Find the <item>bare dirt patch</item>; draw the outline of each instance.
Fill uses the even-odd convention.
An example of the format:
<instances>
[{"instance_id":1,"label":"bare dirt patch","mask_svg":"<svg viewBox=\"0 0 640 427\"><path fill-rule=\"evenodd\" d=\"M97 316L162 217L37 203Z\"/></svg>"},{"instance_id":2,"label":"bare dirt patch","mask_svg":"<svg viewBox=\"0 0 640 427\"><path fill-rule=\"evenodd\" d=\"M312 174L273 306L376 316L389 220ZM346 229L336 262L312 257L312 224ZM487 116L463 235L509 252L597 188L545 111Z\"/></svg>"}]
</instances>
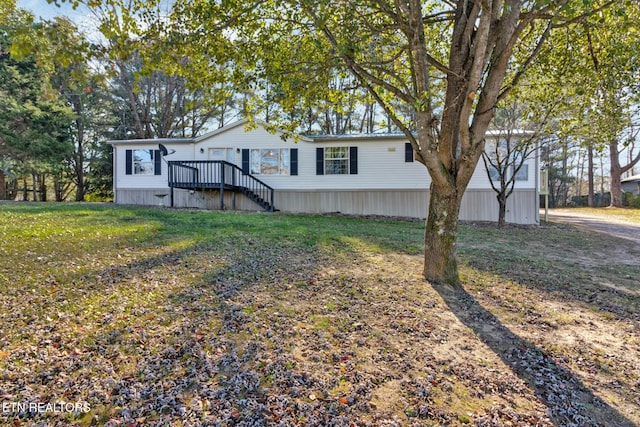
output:
<instances>
[{"instance_id":1,"label":"bare dirt patch","mask_svg":"<svg viewBox=\"0 0 640 427\"><path fill-rule=\"evenodd\" d=\"M549 214L550 221L570 224L623 239L630 240L636 243L640 243L640 213L635 212L639 210L623 209L602 209L553 209Z\"/></svg>"}]
</instances>

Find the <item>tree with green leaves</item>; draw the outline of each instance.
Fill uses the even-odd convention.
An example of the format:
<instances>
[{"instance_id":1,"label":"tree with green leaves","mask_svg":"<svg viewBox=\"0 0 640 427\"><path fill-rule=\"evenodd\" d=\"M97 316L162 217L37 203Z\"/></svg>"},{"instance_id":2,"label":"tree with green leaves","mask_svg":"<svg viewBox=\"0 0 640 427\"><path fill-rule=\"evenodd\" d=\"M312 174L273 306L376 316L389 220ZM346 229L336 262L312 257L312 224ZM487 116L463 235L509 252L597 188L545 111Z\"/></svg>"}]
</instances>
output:
<instances>
[{"instance_id":1,"label":"tree with green leaves","mask_svg":"<svg viewBox=\"0 0 640 427\"><path fill-rule=\"evenodd\" d=\"M214 122L224 123L229 106L233 101L234 94L219 82L203 81L193 75L179 73L182 69L192 67L191 60L183 55L173 42L167 41L162 29L166 23L166 1L158 0L147 1L131 0L106 0L102 1L71 1L76 6L83 4L92 13L99 24L98 29L105 40L95 56L108 70L114 96L127 103L123 113L128 119L133 138L195 137Z\"/></svg>"},{"instance_id":2,"label":"tree with green leaves","mask_svg":"<svg viewBox=\"0 0 640 427\"><path fill-rule=\"evenodd\" d=\"M592 64L594 98L597 108L597 117L593 123L599 123L598 135L603 145L607 147L610 161L611 191L611 206L622 207L623 203L621 187L621 178L624 173L640 162L640 152L625 164L621 164L621 153L634 143L638 133L640 106L640 99L638 82L640 78L640 59L637 54L640 48L640 33L637 29L640 25L640 5L635 1L623 14L603 13L600 20L591 27L587 26L585 30L589 54Z\"/></svg>"},{"instance_id":3,"label":"tree with green leaves","mask_svg":"<svg viewBox=\"0 0 640 427\"><path fill-rule=\"evenodd\" d=\"M66 174L60 174L55 182L58 195L57 199L66 199L67 192L75 188L75 201L84 201L86 192L85 174L89 166L87 155L89 144L87 140L92 133L94 124L91 119L100 108L100 98L93 94L95 87L103 84L103 76L95 72L90 65L92 54L92 46L71 21L65 18L58 17L51 21L45 22L44 28L52 49L65 59L53 64L54 69L51 76L52 84L57 90L58 96L62 98L72 110L74 114L73 120L69 123L71 140L74 148L68 163Z\"/></svg>"},{"instance_id":4,"label":"tree with green leaves","mask_svg":"<svg viewBox=\"0 0 640 427\"><path fill-rule=\"evenodd\" d=\"M455 253L459 211L462 197L484 149L485 136L497 105L519 81L554 29L584 21L595 12L611 5L616 1L585 1L463 0L452 2L411 0L396 2L381 0L359 0L339 2L297 0L213 3L198 0L178 2L176 24L170 31L189 44L187 56L201 58L196 63L233 58L237 71L232 77L245 86L260 80L282 87L284 97L278 101L285 112L302 97L310 104L326 99L332 92L328 83L336 70L351 74L381 107L397 128L404 132L416 154L416 159L424 164L431 178L428 214L425 230L424 277L431 281L458 284L459 280ZM206 77L208 68L195 66L192 71ZM295 128L296 123L283 122L279 124Z\"/></svg>"},{"instance_id":5,"label":"tree with green leaves","mask_svg":"<svg viewBox=\"0 0 640 427\"><path fill-rule=\"evenodd\" d=\"M622 197L620 181L622 174L640 162L640 153L630 156L627 163L623 165L622 156L635 141L639 125L640 101L637 83L640 79L640 59L637 54L640 47L640 5L636 2L629 2L624 8L616 7L600 11L593 19L581 22L569 33L563 34L557 41L566 47L553 53L554 59L565 68L569 68L560 84L573 93L564 110L564 116L557 119L565 134L581 141L586 148L589 165L587 169L589 176L589 203L593 204L593 190L594 155L607 155L610 163L609 168L611 179L611 206L622 206Z\"/></svg>"},{"instance_id":6,"label":"tree with green leaves","mask_svg":"<svg viewBox=\"0 0 640 427\"><path fill-rule=\"evenodd\" d=\"M14 9L6 14L6 19L0 26L0 147L4 161L10 160L13 166L12 172L18 175L31 175L33 191L35 200L39 192L41 200L46 198L45 175L58 176L73 150L69 135L69 127L73 114L51 85L48 63L43 61L37 53L32 54L24 50L27 40L38 40L46 47L45 24L35 22L32 14L20 9Z\"/></svg>"}]
</instances>

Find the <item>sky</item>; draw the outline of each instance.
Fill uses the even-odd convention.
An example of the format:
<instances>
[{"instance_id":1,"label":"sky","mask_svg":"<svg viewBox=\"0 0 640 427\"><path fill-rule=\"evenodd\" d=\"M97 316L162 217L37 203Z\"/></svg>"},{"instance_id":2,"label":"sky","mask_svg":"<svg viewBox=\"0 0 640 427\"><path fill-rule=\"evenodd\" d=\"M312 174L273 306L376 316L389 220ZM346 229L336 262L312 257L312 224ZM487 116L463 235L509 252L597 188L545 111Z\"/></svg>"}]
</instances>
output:
<instances>
[{"instance_id":1,"label":"sky","mask_svg":"<svg viewBox=\"0 0 640 427\"><path fill-rule=\"evenodd\" d=\"M97 34L96 27L97 27L94 16L81 4L74 10L69 2L63 2L58 0L59 6L49 3L45 0L17 0L17 7L29 10L38 18L45 20L50 20L57 16L65 16L75 23L79 30L89 36L90 39L99 38Z\"/></svg>"},{"instance_id":2,"label":"sky","mask_svg":"<svg viewBox=\"0 0 640 427\"><path fill-rule=\"evenodd\" d=\"M79 18L83 16L80 8L74 11L69 3L61 3L61 8L53 4L49 4L46 0L17 0L17 7L29 10L37 17L40 17L44 19L51 19L56 16L61 15L65 15L72 19Z\"/></svg>"}]
</instances>

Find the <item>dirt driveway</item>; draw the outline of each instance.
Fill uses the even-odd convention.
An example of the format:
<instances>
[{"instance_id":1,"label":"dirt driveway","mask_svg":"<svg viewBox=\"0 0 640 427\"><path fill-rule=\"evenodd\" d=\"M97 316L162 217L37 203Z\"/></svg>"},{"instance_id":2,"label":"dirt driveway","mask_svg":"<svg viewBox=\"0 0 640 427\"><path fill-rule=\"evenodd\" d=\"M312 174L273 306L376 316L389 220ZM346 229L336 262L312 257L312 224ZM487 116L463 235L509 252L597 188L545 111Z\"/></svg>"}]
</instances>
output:
<instances>
[{"instance_id":1,"label":"dirt driveway","mask_svg":"<svg viewBox=\"0 0 640 427\"><path fill-rule=\"evenodd\" d=\"M633 241L640 244L640 224L634 223L613 218L608 218L600 216L589 215L578 211L561 209L553 209L549 211L549 221L566 223L576 225L594 231L608 234L617 237ZM541 218L544 218L544 212L541 211Z\"/></svg>"}]
</instances>

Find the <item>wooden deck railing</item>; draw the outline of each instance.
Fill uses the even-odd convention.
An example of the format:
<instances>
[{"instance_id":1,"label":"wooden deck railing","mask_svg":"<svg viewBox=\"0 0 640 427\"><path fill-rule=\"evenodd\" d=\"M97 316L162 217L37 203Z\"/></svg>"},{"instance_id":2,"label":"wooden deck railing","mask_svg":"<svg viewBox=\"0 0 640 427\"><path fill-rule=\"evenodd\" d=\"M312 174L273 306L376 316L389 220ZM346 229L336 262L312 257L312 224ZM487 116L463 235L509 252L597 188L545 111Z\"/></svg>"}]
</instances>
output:
<instances>
[{"instance_id":1,"label":"wooden deck railing","mask_svg":"<svg viewBox=\"0 0 640 427\"><path fill-rule=\"evenodd\" d=\"M170 188L174 188L198 190L220 190L221 209L224 209L224 191L241 192L265 209L270 211L274 211L274 189L267 184L252 175L243 173L242 169L235 165L226 161L168 161L168 179Z\"/></svg>"}]
</instances>

